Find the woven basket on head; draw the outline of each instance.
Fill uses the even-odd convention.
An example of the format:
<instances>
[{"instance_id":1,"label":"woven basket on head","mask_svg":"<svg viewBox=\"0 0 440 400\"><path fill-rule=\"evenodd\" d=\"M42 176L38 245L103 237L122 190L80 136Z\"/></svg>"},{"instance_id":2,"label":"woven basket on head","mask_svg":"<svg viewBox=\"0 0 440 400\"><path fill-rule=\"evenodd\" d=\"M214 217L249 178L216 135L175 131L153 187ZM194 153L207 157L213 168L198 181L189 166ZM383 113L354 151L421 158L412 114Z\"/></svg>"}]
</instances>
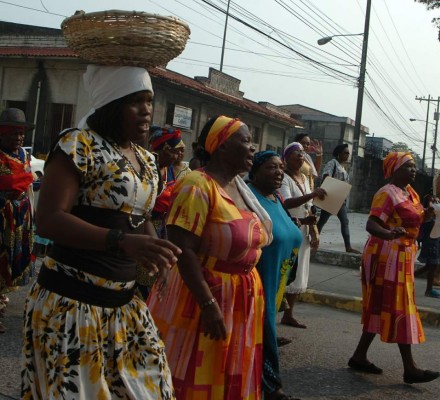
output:
<instances>
[{"instance_id":1,"label":"woven basket on head","mask_svg":"<svg viewBox=\"0 0 440 400\"><path fill-rule=\"evenodd\" d=\"M148 67L163 65L179 55L185 47L190 31L188 25L175 17L166 17L142 12L114 10L89 13L79 12L63 21L61 27L69 47L73 49L80 57L90 62L106 65L126 65Z\"/></svg>"}]
</instances>

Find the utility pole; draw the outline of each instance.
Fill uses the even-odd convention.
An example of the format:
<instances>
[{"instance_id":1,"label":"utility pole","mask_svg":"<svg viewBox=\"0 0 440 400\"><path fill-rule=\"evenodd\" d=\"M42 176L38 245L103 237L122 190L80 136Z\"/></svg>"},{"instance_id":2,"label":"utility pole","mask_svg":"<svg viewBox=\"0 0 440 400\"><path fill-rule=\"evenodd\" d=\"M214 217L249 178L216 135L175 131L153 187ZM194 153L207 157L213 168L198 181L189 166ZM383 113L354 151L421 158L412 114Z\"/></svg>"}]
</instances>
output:
<instances>
[{"instance_id":1,"label":"utility pole","mask_svg":"<svg viewBox=\"0 0 440 400\"><path fill-rule=\"evenodd\" d=\"M228 0L226 15L224 30L223 40L221 56L220 68L220 72L222 72L223 66L224 55L226 38L227 29L229 13L230 3L231 0Z\"/></svg>"},{"instance_id":2,"label":"utility pole","mask_svg":"<svg viewBox=\"0 0 440 400\"><path fill-rule=\"evenodd\" d=\"M438 123L439 118L440 100L440 95L437 100L437 105L436 110L434 114L434 118L436 121L435 127L434 140L432 148L433 152L432 164L431 168L433 177L435 174L435 167L436 147L437 143ZM434 100L429 94L428 99L418 97L414 98L419 101L428 101L427 112L425 131L424 146L423 153L423 164L422 168L424 169L425 163L425 150L427 142L427 135L429 115L429 105Z\"/></svg>"},{"instance_id":3,"label":"utility pole","mask_svg":"<svg viewBox=\"0 0 440 400\"><path fill-rule=\"evenodd\" d=\"M427 136L428 128L429 112L431 96L429 94L428 97L427 114L426 119L425 130L424 143L422 161L422 172L425 172L425 166L426 152ZM418 98L417 95L415 99L421 101L425 99L421 98Z\"/></svg>"},{"instance_id":4,"label":"utility pole","mask_svg":"<svg viewBox=\"0 0 440 400\"><path fill-rule=\"evenodd\" d=\"M356 164L355 160L358 156L361 133L361 123L363 103L366 70L369 30L370 20L371 0L367 0L364 28L362 49L359 78L358 83L358 89L356 109L355 123L353 141L352 156L350 170L351 168L351 180L353 185L356 185Z\"/></svg>"},{"instance_id":5,"label":"utility pole","mask_svg":"<svg viewBox=\"0 0 440 400\"><path fill-rule=\"evenodd\" d=\"M433 152L433 156L432 165L433 177L435 174L434 175L435 167L435 161L436 151L437 137L438 129L439 117L440 99L440 95L437 100L437 107L436 111L434 115L434 119L436 120L434 137Z\"/></svg>"},{"instance_id":6,"label":"utility pole","mask_svg":"<svg viewBox=\"0 0 440 400\"><path fill-rule=\"evenodd\" d=\"M361 133L361 125L363 102L365 82L366 69L367 57L368 43L369 31L370 20L371 0L367 0L366 12L365 19L362 50L359 79L358 84L358 91L356 111L353 143L354 147L352 153L352 157L354 160L354 156L358 154L358 150Z\"/></svg>"}]
</instances>

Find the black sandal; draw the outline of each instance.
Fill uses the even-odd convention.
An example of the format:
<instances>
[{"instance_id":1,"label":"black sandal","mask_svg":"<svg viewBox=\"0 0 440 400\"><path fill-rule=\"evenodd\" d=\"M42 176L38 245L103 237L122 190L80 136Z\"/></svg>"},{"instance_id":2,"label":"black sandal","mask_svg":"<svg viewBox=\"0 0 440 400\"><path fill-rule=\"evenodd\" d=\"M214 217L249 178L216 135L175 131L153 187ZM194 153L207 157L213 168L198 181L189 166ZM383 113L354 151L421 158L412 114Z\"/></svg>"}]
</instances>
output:
<instances>
[{"instance_id":1,"label":"black sandal","mask_svg":"<svg viewBox=\"0 0 440 400\"><path fill-rule=\"evenodd\" d=\"M277 337L277 343L278 347L281 347L289 344L293 341L292 340L284 337Z\"/></svg>"}]
</instances>

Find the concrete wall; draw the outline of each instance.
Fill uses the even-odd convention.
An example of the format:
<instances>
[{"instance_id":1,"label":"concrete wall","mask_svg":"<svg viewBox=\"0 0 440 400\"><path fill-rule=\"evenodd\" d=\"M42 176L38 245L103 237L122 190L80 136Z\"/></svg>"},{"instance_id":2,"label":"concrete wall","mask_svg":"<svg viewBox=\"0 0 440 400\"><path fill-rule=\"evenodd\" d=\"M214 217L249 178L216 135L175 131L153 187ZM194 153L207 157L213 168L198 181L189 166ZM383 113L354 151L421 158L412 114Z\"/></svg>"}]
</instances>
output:
<instances>
[{"instance_id":1,"label":"concrete wall","mask_svg":"<svg viewBox=\"0 0 440 400\"><path fill-rule=\"evenodd\" d=\"M368 157L364 158L356 157L354 164L354 182L355 182L350 193L348 207L353 210L360 211L369 211L371 206L372 199L379 188L383 186L387 183L383 176L383 160L381 159ZM412 185L421 198L432 190L432 177L424 174L417 173L415 181Z\"/></svg>"}]
</instances>

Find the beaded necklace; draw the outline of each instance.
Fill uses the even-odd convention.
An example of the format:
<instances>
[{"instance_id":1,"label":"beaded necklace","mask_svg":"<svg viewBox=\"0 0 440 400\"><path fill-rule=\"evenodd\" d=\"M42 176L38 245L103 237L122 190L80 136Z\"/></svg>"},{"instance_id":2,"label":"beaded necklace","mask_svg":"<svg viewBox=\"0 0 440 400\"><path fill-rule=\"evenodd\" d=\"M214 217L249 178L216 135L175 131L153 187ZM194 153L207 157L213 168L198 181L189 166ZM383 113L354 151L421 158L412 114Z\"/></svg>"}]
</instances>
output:
<instances>
[{"instance_id":1,"label":"beaded necklace","mask_svg":"<svg viewBox=\"0 0 440 400\"><path fill-rule=\"evenodd\" d=\"M132 142L130 142L130 149L134 152L135 156L141 167L140 172L138 173L131 162L122 152L119 146L116 142L111 141L110 143L118 155L124 160L128 170L133 177L134 187L134 200L133 204L132 209L128 217L130 226L135 229L144 223L149 215L146 211L140 216L133 215L133 211L135 210L136 206L138 191L138 186L137 177L141 182L145 179L148 180L152 180L154 176L153 172L151 171L143 157L139 154L136 148ZM154 189L152 189L146 204L151 204L154 192ZM133 221L133 217L140 220L137 221Z\"/></svg>"},{"instance_id":2,"label":"beaded necklace","mask_svg":"<svg viewBox=\"0 0 440 400\"><path fill-rule=\"evenodd\" d=\"M292 173L291 177L294 181L304 197L306 195L305 190L306 187L305 182L304 176L305 175L301 174L302 182L303 187L301 185L293 174ZM308 211L310 207L307 201L304 205L305 209Z\"/></svg>"}]
</instances>

